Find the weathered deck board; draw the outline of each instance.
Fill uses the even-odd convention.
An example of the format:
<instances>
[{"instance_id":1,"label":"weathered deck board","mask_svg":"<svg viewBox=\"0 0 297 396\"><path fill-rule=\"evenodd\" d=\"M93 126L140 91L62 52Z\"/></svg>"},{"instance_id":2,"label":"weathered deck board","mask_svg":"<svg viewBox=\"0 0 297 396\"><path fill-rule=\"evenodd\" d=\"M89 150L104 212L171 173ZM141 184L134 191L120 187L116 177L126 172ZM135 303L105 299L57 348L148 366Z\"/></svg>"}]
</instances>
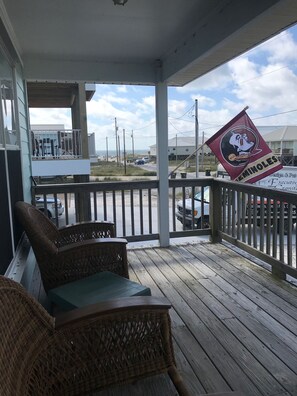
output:
<instances>
[{"instance_id":1,"label":"weathered deck board","mask_svg":"<svg viewBox=\"0 0 297 396\"><path fill-rule=\"evenodd\" d=\"M154 296L165 296L172 302L171 317L177 365L192 395L238 391L240 395L297 396L297 288L274 278L264 269L255 265L236 252L221 244L202 243L170 247L166 249L150 248L129 250L130 278L150 287ZM124 386L99 392L97 396L175 395L176 391L166 375L141 381L134 385Z\"/></svg>"}]
</instances>

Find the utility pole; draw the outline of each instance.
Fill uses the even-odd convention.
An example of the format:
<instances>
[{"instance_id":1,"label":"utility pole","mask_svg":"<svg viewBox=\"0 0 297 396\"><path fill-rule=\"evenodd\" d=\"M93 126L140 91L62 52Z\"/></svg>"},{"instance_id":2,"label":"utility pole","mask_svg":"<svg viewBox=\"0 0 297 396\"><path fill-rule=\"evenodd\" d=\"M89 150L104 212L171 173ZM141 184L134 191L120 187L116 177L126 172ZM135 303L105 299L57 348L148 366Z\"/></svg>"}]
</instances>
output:
<instances>
[{"instance_id":1,"label":"utility pole","mask_svg":"<svg viewBox=\"0 0 297 396\"><path fill-rule=\"evenodd\" d=\"M131 134L132 142L132 148L133 162L134 160L134 140L133 129Z\"/></svg>"},{"instance_id":2,"label":"utility pole","mask_svg":"<svg viewBox=\"0 0 297 396\"><path fill-rule=\"evenodd\" d=\"M196 178L199 178L199 155L198 151L199 143L199 133L198 114L198 101L199 100L195 99L195 140L196 158Z\"/></svg>"},{"instance_id":3,"label":"utility pole","mask_svg":"<svg viewBox=\"0 0 297 396\"><path fill-rule=\"evenodd\" d=\"M117 138L118 136L118 165L121 161L121 157L120 148L120 137L118 134Z\"/></svg>"},{"instance_id":4,"label":"utility pole","mask_svg":"<svg viewBox=\"0 0 297 396\"><path fill-rule=\"evenodd\" d=\"M123 152L124 168L124 173L126 176L126 152L125 137L125 129L123 129Z\"/></svg>"},{"instance_id":5,"label":"utility pole","mask_svg":"<svg viewBox=\"0 0 297 396\"><path fill-rule=\"evenodd\" d=\"M118 133L117 120L115 116L115 131L116 147L116 151L117 165L119 165L119 153L118 138Z\"/></svg>"},{"instance_id":6,"label":"utility pole","mask_svg":"<svg viewBox=\"0 0 297 396\"><path fill-rule=\"evenodd\" d=\"M202 138L201 153L201 164L203 170L204 168L204 145L205 133L203 130L202 134Z\"/></svg>"},{"instance_id":7,"label":"utility pole","mask_svg":"<svg viewBox=\"0 0 297 396\"><path fill-rule=\"evenodd\" d=\"M106 157L107 163L109 159L108 146L108 137L106 137Z\"/></svg>"},{"instance_id":8,"label":"utility pole","mask_svg":"<svg viewBox=\"0 0 297 396\"><path fill-rule=\"evenodd\" d=\"M176 165L177 163L177 158L178 160L177 151L177 133L176 135L176 145L175 149L176 159Z\"/></svg>"}]
</instances>

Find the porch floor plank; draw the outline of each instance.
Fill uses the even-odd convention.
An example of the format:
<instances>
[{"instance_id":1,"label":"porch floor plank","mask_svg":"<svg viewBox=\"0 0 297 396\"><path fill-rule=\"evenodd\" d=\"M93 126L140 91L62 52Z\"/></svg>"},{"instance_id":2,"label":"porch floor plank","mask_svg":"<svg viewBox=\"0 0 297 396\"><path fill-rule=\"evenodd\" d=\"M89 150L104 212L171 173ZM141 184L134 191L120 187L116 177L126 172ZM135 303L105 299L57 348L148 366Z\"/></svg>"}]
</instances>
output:
<instances>
[{"instance_id":1,"label":"porch floor plank","mask_svg":"<svg viewBox=\"0 0 297 396\"><path fill-rule=\"evenodd\" d=\"M128 254L131 279L150 287L153 295L167 297L173 306L170 311L177 366L192 396L206 394L227 393L245 396L263 395L270 396L297 396L297 288L284 281L277 280L266 270L254 264L234 250L222 244L201 243L197 244L176 245L166 248L151 247L138 249L129 249ZM158 395L169 396L178 394L167 376L159 376L140 381L136 384L112 388L95 394L99 396L132 396L136 395L153 396Z\"/></svg>"}]
</instances>

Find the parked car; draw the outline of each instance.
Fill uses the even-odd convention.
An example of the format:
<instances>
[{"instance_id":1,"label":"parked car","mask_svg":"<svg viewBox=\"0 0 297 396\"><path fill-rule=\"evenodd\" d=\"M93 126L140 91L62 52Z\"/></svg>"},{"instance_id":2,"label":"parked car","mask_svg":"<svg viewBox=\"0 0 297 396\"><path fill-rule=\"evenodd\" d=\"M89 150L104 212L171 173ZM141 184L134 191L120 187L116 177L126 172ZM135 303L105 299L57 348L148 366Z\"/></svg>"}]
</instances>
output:
<instances>
[{"instance_id":1,"label":"parked car","mask_svg":"<svg viewBox=\"0 0 297 396\"><path fill-rule=\"evenodd\" d=\"M143 159L138 159L135 161L135 165L144 165L144 163L145 163Z\"/></svg>"},{"instance_id":2,"label":"parked car","mask_svg":"<svg viewBox=\"0 0 297 396\"><path fill-rule=\"evenodd\" d=\"M149 157L144 157L141 159L145 162L143 163L148 163L149 161Z\"/></svg>"},{"instance_id":3,"label":"parked car","mask_svg":"<svg viewBox=\"0 0 297 396\"><path fill-rule=\"evenodd\" d=\"M55 203L55 199L52 197L47 197L46 202L46 207L45 209L45 204L43 196L37 196L35 202L36 202L36 206L41 212L45 212L46 210L46 215L50 218L55 218L56 216L56 208L57 210L58 216L61 216L64 212L64 207L61 201L58 197L56 203L58 204Z\"/></svg>"}]
</instances>

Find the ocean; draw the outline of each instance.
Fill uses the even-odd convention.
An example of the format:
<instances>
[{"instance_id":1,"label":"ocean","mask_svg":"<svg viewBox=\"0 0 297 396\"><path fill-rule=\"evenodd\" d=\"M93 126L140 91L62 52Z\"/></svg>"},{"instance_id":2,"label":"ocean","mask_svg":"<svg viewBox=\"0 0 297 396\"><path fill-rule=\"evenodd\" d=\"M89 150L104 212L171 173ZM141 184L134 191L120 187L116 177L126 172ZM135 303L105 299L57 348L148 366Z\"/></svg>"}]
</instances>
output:
<instances>
[{"instance_id":1,"label":"ocean","mask_svg":"<svg viewBox=\"0 0 297 396\"><path fill-rule=\"evenodd\" d=\"M134 150L134 155L137 156L147 156L148 154L148 150L146 149L136 149L138 150ZM96 153L98 157L105 157L107 153L106 154L106 150L96 150ZM108 156L111 157L116 156L116 150L108 150ZM132 150L130 149L131 150L126 150L126 155L130 155L132 154ZM123 153L121 150L121 155L122 157Z\"/></svg>"}]
</instances>

